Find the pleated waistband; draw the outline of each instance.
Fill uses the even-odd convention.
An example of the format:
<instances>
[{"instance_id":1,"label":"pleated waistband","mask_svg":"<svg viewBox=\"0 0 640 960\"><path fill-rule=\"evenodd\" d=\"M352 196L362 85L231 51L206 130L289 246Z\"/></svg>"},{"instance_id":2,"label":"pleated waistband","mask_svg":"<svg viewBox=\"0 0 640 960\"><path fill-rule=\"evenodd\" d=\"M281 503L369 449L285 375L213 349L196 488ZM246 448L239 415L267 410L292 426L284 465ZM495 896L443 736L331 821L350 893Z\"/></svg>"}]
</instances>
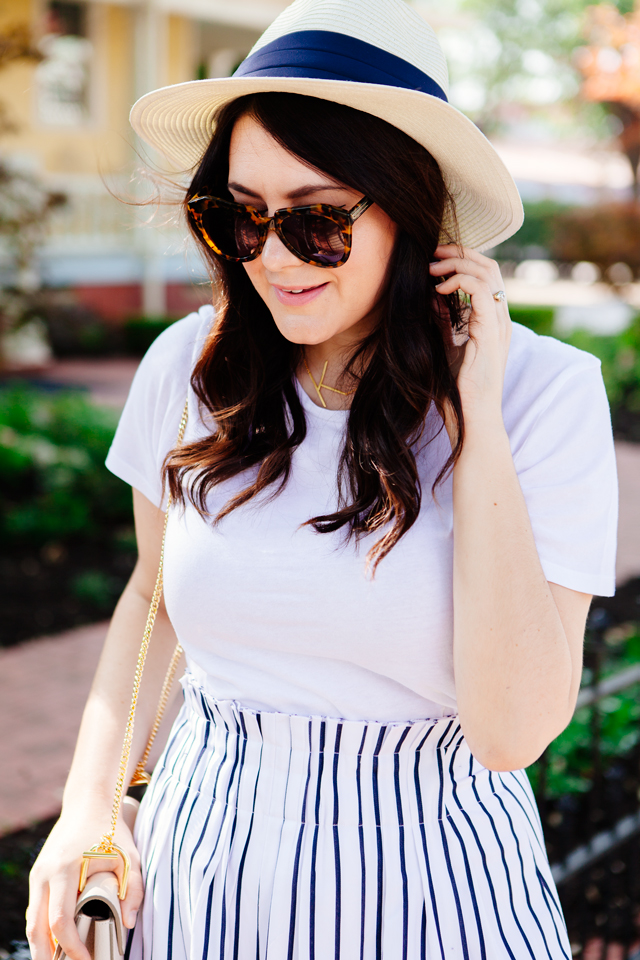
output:
<instances>
[{"instance_id":1,"label":"pleated waistband","mask_svg":"<svg viewBox=\"0 0 640 960\"><path fill-rule=\"evenodd\" d=\"M420 749L425 737L431 738L449 731L453 737L460 729L456 716L412 721L384 721L352 720L251 710L232 700L218 700L210 695L193 675L187 671L181 681L183 687L186 705L190 711L251 743L256 742L281 748L286 745L292 750L313 754L333 749L333 745L343 755L384 755L410 752Z\"/></svg>"},{"instance_id":2,"label":"pleated waistband","mask_svg":"<svg viewBox=\"0 0 640 960\"><path fill-rule=\"evenodd\" d=\"M376 793L381 789L390 790L405 806L409 803L416 821L444 817L450 800L475 803L480 793L493 793L485 768L472 758L456 717L400 722L356 721L250 710L233 701L220 701L210 696L189 672L182 680L186 700L161 763L166 772L199 793L218 798L240 809L254 809L259 794L262 810L280 818L302 820L310 815L311 791L317 798L314 815L323 820L360 822L359 797L364 783Z\"/></svg>"}]
</instances>

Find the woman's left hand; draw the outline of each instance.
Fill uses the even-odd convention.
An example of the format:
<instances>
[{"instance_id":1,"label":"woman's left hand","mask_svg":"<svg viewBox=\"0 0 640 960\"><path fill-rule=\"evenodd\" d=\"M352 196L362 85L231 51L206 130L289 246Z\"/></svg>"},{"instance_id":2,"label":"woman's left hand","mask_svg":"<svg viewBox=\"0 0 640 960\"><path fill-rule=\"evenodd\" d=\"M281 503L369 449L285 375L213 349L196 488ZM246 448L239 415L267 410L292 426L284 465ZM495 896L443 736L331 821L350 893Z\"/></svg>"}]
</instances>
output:
<instances>
[{"instance_id":1,"label":"woman's left hand","mask_svg":"<svg viewBox=\"0 0 640 960\"><path fill-rule=\"evenodd\" d=\"M431 274L435 278L449 276L435 288L440 295L450 295L460 290L469 295L471 303L468 331L469 339L464 346L464 356L458 372L457 381L466 425L471 426L477 417L485 424L496 418L501 422L502 394L511 333L511 322L506 301L495 301L493 295L504 288L498 263L473 250L452 245L441 245L434 251L439 260L429 265Z\"/></svg>"}]
</instances>

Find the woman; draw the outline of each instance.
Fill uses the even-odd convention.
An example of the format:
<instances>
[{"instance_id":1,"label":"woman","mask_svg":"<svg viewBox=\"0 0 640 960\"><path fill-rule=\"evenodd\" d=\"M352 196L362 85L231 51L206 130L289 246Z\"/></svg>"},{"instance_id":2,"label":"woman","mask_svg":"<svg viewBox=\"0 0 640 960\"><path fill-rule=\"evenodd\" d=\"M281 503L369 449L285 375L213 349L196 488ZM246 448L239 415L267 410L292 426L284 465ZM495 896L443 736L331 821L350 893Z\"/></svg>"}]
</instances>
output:
<instances>
[{"instance_id":1,"label":"woman","mask_svg":"<svg viewBox=\"0 0 640 960\"><path fill-rule=\"evenodd\" d=\"M190 226L215 271L219 301L174 325L153 345L138 372L108 460L108 467L133 486L140 559L115 613L83 724L60 818L33 871L29 934L34 960L47 960L54 934L72 960L87 960L72 923L80 856L107 824L130 685L160 553L167 487L173 495L166 544L165 589L139 706L134 756L140 756L175 635L186 649L185 702L139 813L135 841L122 823L116 839L134 861L123 913L131 934L130 957L301 960L570 957L570 949L525 771L570 720L580 682L582 637L591 594L612 594L616 511L615 474L609 413L596 359L510 323L498 265L474 249L498 243L521 225L521 206L512 181L483 135L445 101L445 66L432 31L400 0L296 0L266 33L234 78L188 84L147 95L133 111L134 127L181 166L198 164L185 200ZM186 395L189 419L183 446L175 442Z\"/></svg>"}]
</instances>

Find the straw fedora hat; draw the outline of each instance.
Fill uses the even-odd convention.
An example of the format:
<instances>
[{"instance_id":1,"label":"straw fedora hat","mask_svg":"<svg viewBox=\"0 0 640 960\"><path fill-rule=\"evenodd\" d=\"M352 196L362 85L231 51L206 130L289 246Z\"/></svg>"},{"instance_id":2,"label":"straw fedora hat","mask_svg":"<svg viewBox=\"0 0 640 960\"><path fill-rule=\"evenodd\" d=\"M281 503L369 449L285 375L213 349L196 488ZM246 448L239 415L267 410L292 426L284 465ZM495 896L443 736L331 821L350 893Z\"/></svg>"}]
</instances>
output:
<instances>
[{"instance_id":1,"label":"straw fedora hat","mask_svg":"<svg viewBox=\"0 0 640 960\"><path fill-rule=\"evenodd\" d=\"M490 248L515 233L523 222L522 205L515 183L493 147L476 126L447 101L448 74L443 52L432 28L403 0L296 0L282 12L260 38L233 77L188 82L159 89L140 98L131 111L131 123L140 137L163 154L181 170L196 167L215 132L215 112L223 105L245 94L273 91L290 92L338 102L379 117L405 132L429 151L438 162L456 203L456 215L462 244L480 250Z\"/></svg>"}]
</instances>

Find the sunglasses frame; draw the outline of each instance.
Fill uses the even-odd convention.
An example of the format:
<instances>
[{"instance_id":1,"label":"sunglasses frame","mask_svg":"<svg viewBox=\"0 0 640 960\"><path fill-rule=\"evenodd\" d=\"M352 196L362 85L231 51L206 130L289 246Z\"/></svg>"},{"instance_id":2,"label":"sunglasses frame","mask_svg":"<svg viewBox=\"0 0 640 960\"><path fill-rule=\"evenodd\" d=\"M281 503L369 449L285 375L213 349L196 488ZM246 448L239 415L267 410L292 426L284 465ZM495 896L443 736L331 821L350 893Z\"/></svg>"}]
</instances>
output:
<instances>
[{"instance_id":1,"label":"sunglasses frame","mask_svg":"<svg viewBox=\"0 0 640 960\"><path fill-rule=\"evenodd\" d=\"M348 210L325 204L318 204L278 209L271 217L264 215L254 207L207 195L200 195L187 200L187 210L203 239L215 254L231 262L249 262L259 257L266 241L269 230L272 225L279 238L291 253L302 261L323 268L336 268L342 265L348 260L352 247L352 225L374 202L365 196L355 206ZM344 246L344 252L340 260L334 263L321 263L314 259L303 256L287 239L282 228L282 223L287 217L313 214L319 214L337 224L340 230ZM202 213L211 208L218 208L248 214L253 222L259 227L259 243L254 253L245 257L234 257L221 251L205 230L202 220ZM197 209L195 204L204 205Z\"/></svg>"}]
</instances>

